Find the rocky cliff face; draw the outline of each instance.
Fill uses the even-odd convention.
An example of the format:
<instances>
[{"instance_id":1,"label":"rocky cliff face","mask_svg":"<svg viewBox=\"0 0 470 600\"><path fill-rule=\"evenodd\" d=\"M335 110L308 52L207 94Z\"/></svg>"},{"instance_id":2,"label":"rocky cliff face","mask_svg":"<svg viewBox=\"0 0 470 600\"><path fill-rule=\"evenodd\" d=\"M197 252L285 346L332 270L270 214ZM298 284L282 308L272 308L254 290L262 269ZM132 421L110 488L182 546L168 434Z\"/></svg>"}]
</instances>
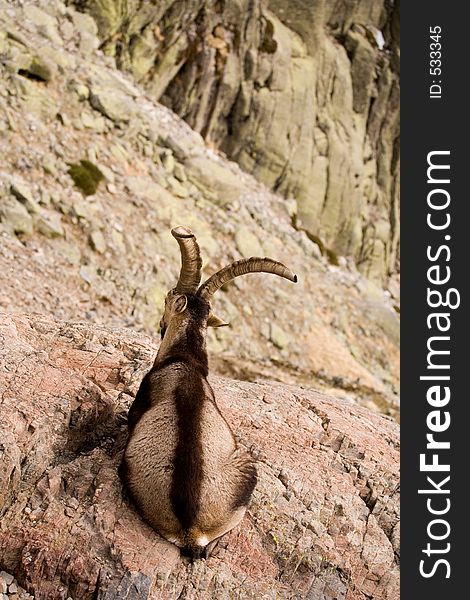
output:
<instances>
[{"instance_id":1,"label":"rocky cliff face","mask_svg":"<svg viewBox=\"0 0 470 600\"><path fill-rule=\"evenodd\" d=\"M38 600L199 599L224 598L340 600L398 600L399 527L398 522L398 431L394 421L316 392L282 384L238 382L214 376L210 378L220 406L243 446L250 450L257 461L259 477L251 507L242 524L222 539L211 558L189 565L179 557L179 551L145 525L123 494L117 471L126 435L125 415L143 375L150 366L157 348L149 337L128 331L59 321L39 316L2 314L0 324L0 568L9 572Z\"/></svg>"},{"instance_id":2,"label":"rocky cliff face","mask_svg":"<svg viewBox=\"0 0 470 600\"><path fill-rule=\"evenodd\" d=\"M95 17L105 53L115 57L119 67L129 71L151 94L181 116L213 146L220 149L271 189L297 202L295 225L304 229L335 255L352 256L363 273L381 284L398 271L399 225L399 2L364 0L354 3L319 0L202 0L153 2L101 0L78 0L75 5Z\"/></svg>"}]
</instances>

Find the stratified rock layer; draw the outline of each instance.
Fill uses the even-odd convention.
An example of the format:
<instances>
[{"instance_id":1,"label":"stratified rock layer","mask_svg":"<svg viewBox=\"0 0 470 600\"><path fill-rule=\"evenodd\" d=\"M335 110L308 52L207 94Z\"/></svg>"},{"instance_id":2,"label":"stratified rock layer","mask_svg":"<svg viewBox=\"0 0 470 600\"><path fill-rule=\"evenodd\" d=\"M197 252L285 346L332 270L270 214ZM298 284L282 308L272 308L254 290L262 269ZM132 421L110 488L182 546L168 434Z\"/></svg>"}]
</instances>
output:
<instances>
[{"instance_id":1,"label":"stratified rock layer","mask_svg":"<svg viewBox=\"0 0 470 600\"><path fill-rule=\"evenodd\" d=\"M151 364L157 346L146 336L128 331L54 320L43 316L1 314L0 319L0 568L10 573L38 600L144 599L279 598L366 600L398 600L398 428L391 420L316 392L282 384L242 382L211 376L218 403L242 445L248 447L258 462L259 480L250 510L240 526L222 539L211 558L188 565L176 549L145 525L123 494L117 471L126 435L125 414L142 377Z\"/></svg>"}]
</instances>

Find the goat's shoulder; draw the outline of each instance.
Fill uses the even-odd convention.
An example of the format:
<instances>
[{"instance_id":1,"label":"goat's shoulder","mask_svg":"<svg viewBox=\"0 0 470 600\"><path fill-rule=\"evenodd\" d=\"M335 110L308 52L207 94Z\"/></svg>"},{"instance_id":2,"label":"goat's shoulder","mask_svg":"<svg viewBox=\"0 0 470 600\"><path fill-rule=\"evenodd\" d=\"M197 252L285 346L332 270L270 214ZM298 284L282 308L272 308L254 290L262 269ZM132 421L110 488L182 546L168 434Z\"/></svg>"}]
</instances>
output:
<instances>
[{"instance_id":1,"label":"goat's shoulder","mask_svg":"<svg viewBox=\"0 0 470 600\"><path fill-rule=\"evenodd\" d=\"M152 404L152 386L151 382L152 374L152 370L146 374L142 380L139 388L132 404L130 407L128 414L128 426L129 430L133 430L135 426L144 413L148 411Z\"/></svg>"},{"instance_id":2,"label":"goat's shoulder","mask_svg":"<svg viewBox=\"0 0 470 600\"><path fill-rule=\"evenodd\" d=\"M214 394L207 381L207 368L198 361L184 356L172 355L160 361L156 361L152 368L144 377L129 411L128 422L131 430L146 411L164 398L169 399L187 390L190 394L196 388L212 399Z\"/></svg>"},{"instance_id":3,"label":"goat's shoulder","mask_svg":"<svg viewBox=\"0 0 470 600\"><path fill-rule=\"evenodd\" d=\"M128 413L128 426L131 431L140 419L158 400L166 395L169 391L175 378L179 379L178 371L185 367L178 363L171 363L164 365L153 366L151 370L144 376Z\"/></svg>"}]
</instances>

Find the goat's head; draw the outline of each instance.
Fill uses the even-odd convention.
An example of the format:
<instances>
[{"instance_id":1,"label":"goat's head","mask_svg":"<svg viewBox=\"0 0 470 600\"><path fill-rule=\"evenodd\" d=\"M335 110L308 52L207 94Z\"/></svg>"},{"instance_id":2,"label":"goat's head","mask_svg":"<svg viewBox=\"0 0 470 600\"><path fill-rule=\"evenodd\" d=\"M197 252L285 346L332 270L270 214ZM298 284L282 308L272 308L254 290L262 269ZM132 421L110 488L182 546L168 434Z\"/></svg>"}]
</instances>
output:
<instances>
[{"instance_id":1,"label":"goat's head","mask_svg":"<svg viewBox=\"0 0 470 600\"><path fill-rule=\"evenodd\" d=\"M197 310L201 318L206 318L206 326L217 327L229 325L225 321L214 314L211 307L211 299L214 293L224 285L238 276L254 272L263 272L275 274L297 283L297 276L284 265L269 258L258 258L254 257L237 261L218 271L200 285L202 265L199 246L193 233L188 227L179 226L170 231L180 246L182 265L178 281L175 287L167 295L165 299L165 311L160 323L161 337L163 338L170 322L175 321L183 323L190 317L189 313L190 309Z\"/></svg>"}]
</instances>

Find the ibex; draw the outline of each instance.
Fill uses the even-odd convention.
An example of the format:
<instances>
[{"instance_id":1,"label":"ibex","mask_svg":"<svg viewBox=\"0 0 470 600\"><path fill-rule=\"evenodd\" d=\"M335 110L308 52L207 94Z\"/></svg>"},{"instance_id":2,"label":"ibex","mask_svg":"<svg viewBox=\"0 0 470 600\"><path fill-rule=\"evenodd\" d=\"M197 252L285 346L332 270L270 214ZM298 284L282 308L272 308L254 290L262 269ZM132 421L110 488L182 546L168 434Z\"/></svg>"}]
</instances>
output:
<instances>
[{"instance_id":1,"label":"ibex","mask_svg":"<svg viewBox=\"0 0 470 600\"><path fill-rule=\"evenodd\" d=\"M250 456L238 449L233 433L217 406L212 389L208 382L208 359L205 342L207 327L228 325L211 311L211 299L214 293L230 280L247 273L258 272L272 273L296 282L298 278L283 264L268 258L249 258L235 262L217 272L199 287L202 264L198 244L190 229L180 226L171 230L180 247L182 264L178 282L165 298L165 310L160 323L162 341L152 368L143 379L128 416L129 436L120 470L122 478L139 512L157 532L180 548L181 554L192 559L206 557L218 538L236 526L242 519L256 483L256 469Z\"/></svg>"}]
</instances>

